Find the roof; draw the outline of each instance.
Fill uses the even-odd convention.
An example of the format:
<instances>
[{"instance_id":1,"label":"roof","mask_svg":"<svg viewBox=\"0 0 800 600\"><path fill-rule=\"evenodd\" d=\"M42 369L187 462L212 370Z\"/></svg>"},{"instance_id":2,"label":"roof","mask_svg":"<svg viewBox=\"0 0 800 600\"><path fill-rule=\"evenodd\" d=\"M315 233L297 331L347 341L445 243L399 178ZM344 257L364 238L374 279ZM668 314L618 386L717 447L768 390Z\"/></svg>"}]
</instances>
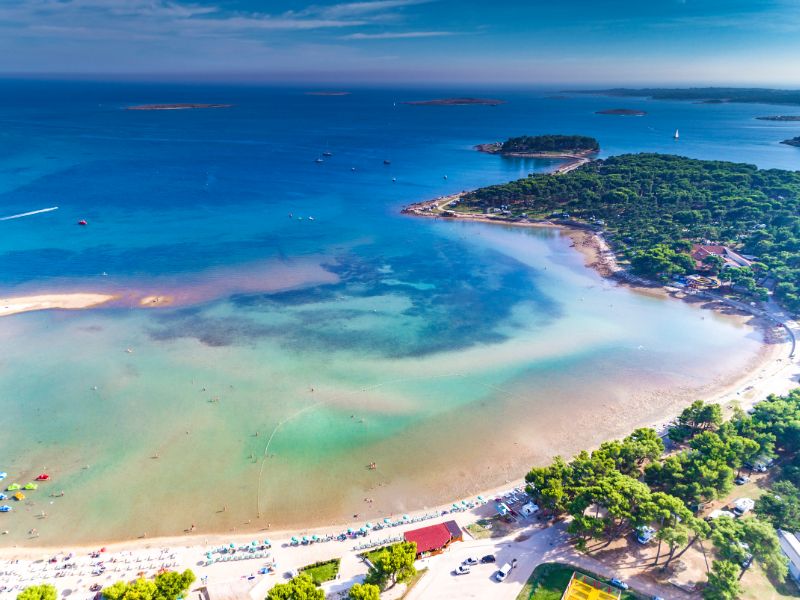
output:
<instances>
[{"instance_id":1,"label":"roof","mask_svg":"<svg viewBox=\"0 0 800 600\"><path fill-rule=\"evenodd\" d=\"M792 564L797 568L800 567L800 540L797 539L796 534L782 530L778 530L778 536L781 547L784 553Z\"/></svg>"},{"instance_id":2,"label":"roof","mask_svg":"<svg viewBox=\"0 0 800 600\"><path fill-rule=\"evenodd\" d=\"M568 586L563 595L561 600L619 600L621 596L621 590L610 585L598 581L587 575L580 573L574 572Z\"/></svg>"},{"instance_id":3,"label":"roof","mask_svg":"<svg viewBox=\"0 0 800 600\"><path fill-rule=\"evenodd\" d=\"M445 523L435 524L430 526L404 532L404 539L408 542L416 542L418 554L441 549L451 541L452 537L450 531Z\"/></svg>"},{"instance_id":4,"label":"roof","mask_svg":"<svg viewBox=\"0 0 800 600\"><path fill-rule=\"evenodd\" d=\"M462 533L460 528L458 524L453 519L444 523L448 530L450 534L451 539L458 539L462 538Z\"/></svg>"}]
</instances>

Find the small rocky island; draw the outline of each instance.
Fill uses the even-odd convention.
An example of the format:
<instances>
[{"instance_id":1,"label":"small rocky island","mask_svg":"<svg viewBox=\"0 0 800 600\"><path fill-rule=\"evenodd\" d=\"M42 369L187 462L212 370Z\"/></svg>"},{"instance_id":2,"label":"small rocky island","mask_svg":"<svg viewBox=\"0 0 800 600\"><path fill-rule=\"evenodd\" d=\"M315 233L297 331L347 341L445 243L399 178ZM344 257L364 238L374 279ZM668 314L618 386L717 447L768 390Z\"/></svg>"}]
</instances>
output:
<instances>
[{"instance_id":1,"label":"small rocky island","mask_svg":"<svg viewBox=\"0 0 800 600\"><path fill-rule=\"evenodd\" d=\"M304 93L305 95L314 96L347 96L351 94L351 92L345 91L309 91Z\"/></svg>"},{"instance_id":2,"label":"small rocky island","mask_svg":"<svg viewBox=\"0 0 800 600\"><path fill-rule=\"evenodd\" d=\"M186 103L176 103L172 104L147 104L131 106L126 107L126 110L147 111L174 110L209 109L220 108L229 108L233 106L232 104L220 104Z\"/></svg>"},{"instance_id":3,"label":"small rocky island","mask_svg":"<svg viewBox=\"0 0 800 600\"><path fill-rule=\"evenodd\" d=\"M541 135L537 136L522 136L510 138L504 142L498 142L476 145L478 150L486 153L517 157L576 158L584 158L589 155L596 153L600 150L599 142L594 137L575 135Z\"/></svg>"},{"instance_id":4,"label":"small rocky island","mask_svg":"<svg viewBox=\"0 0 800 600\"><path fill-rule=\"evenodd\" d=\"M772 121L787 122L791 122L800 121L800 115L778 115L776 116L770 116L754 117L758 120Z\"/></svg>"},{"instance_id":5,"label":"small rocky island","mask_svg":"<svg viewBox=\"0 0 800 600\"><path fill-rule=\"evenodd\" d=\"M780 143L784 144L789 145L797 147L800 147L800 136L785 140Z\"/></svg>"},{"instance_id":6,"label":"small rocky island","mask_svg":"<svg viewBox=\"0 0 800 600\"><path fill-rule=\"evenodd\" d=\"M633 109L621 108L615 108L613 109L607 109L598 111L594 114L607 115L630 116L644 116L647 114L645 111Z\"/></svg>"},{"instance_id":7,"label":"small rocky island","mask_svg":"<svg viewBox=\"0 0 800 600\"><path fill-rule=\"evenodd\" d=\"M462 97L458 98L447 98L427 100L417 101L409 101L403 103L405 104L419 106L455 106L476 105L497 106L505 103L505 100L484 98Z\"/></svg>"}]
</instances>

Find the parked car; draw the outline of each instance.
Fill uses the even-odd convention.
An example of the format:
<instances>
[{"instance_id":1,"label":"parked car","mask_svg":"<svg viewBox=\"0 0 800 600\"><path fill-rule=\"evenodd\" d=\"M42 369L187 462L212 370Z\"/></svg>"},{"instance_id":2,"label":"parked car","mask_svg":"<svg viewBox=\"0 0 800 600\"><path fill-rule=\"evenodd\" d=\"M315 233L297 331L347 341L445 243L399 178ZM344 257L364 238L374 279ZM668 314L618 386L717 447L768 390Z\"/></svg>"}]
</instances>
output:
<instances>
[{"instance_id":1,"label":"parked car","mask_svg":"<svg viewBox=\"0 0 800 600\"><path fill-rule=\"evenodd\" d=\"M650 542L652 538L655 533L655 529L651 527L647 526L643 526L636 530L636 537L637 541L641 544L646 544Z\"/></svg>"},{"instance_id":2,"label":"parked car","mask_svg":"<svg viewBox=\"0 0 800 600\"><path fill-rule=\"evenodd\" d=\"M495 573L495 578L499 583L505 580L510 572L511 572L512 568L511 564L506 563Z\"/></svg>"},{"instance_id":3,"label":"parked car","mask_svg":"<svg viewBox=\"0 0 800 600\"><path fill-rule=\"evenodd\" d=\"M752 499L748 498L740 498L735 501L733 511L736 516L742 516L747 513L751 511L755 507L755 503Z\"/></svg>"},{"instance_id":4,"label":"parked car","mask_svg":"<svg viewBox=\"0 0 800 600\"><path fill-rule=\"evenodd\" d=\"M737 485L743 485L749 482L750 481L750 477L743 475L739 475L733 482Z\"/></svg>"},{"instance_id":5,"label":"parked car","mask_svg":"<svg viewBox=\"0 0 800 600\"><path fill-rule=\"evenodd\" d=\"M705 519L707 521L712 521L720 517L726 516L732 519L735 517L734 513L730 511L721 509L716 509L709 514Z\"/></svg>"},{"instance_id":6,"label":"parked car","mask_svg":"<svg viewBox=\"0 0 800 600\"><path fill-rule=\"evenodd\" d=\"M479 561L483 564L495 563L496 562L496 558L492 555L484 555Z\"/></svg>"},{"instance_id":7,"label":"parked car","mask_svg":"<svg viewBox=\"0 0 800 600\"><path fill-rule=\"evenodd\" d=\"M453 572L454 575L465 575L470 573L471 571L469 567L467 566L462 564L457 567Z\"/></svg>"},{"instance_id":8,"label":"parked car","mask_svg":"<svg viewBox=\"0 0 800 600\"><path fill-rule=\"evenodd\" d=\"M517 567L518 561L517 557L511 560L511 564L510 562L512 569Z\"/></svg>"},{"instance_id":9,"label":"parked car","mask_svg":"<svg viewBox=\"0 0 800 600\"><path fill-rule=\"evenodd\" d=\"M610 584L623 590L625 590L629 589L629 585L618 578L614 578L610 580Z\"/></svg>"},{"instance_id":10,"label":"parked car","mask_svg":"<svg viewBox=\"0 0 800 600\"><path fill-rule=\"evenodd\" d=\"M464 565L470 565L468 566L476 565L478 564L478 560L476 558L472 557L467 557L463 562Z\"/></svg>"}]
</instances>

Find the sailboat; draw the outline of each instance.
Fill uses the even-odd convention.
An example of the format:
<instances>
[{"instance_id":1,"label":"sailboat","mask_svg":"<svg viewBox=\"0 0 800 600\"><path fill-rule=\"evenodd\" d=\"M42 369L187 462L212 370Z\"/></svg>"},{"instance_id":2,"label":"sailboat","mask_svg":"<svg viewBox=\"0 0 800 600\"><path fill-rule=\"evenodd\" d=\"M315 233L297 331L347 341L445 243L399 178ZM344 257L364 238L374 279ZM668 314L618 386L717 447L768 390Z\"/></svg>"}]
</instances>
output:
<instances>
[{"instance_id":1,"label":"sailboat","mask_svg":"<svg viewBox=\"0 0 800 600\"><path fill-rule=\"evenodd\" d=\"M679 138L679 131L680 130L676 129L673 137L674 137L675 140L678 140Z\"/></svg>"}]
</instances>

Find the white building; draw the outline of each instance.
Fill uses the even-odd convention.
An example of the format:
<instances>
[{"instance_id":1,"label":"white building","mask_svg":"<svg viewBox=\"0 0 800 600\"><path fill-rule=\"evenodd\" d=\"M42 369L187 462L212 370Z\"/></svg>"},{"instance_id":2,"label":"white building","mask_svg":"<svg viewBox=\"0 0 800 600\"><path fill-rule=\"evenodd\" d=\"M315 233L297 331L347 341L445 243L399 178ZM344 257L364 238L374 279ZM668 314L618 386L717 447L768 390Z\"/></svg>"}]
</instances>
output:
<instances>
[{"instance_id":1,"label":"white building","mask_svg":"<svg viewBox=\"0 0 800 600\"><path fill-rule=\"evenodd\" d=\"M782 530L778 530L779 541L784 554L789 558L789 574L798 586L800 586L800 541L794 533L787 532Z\"/></svg>"}]
</instances>

